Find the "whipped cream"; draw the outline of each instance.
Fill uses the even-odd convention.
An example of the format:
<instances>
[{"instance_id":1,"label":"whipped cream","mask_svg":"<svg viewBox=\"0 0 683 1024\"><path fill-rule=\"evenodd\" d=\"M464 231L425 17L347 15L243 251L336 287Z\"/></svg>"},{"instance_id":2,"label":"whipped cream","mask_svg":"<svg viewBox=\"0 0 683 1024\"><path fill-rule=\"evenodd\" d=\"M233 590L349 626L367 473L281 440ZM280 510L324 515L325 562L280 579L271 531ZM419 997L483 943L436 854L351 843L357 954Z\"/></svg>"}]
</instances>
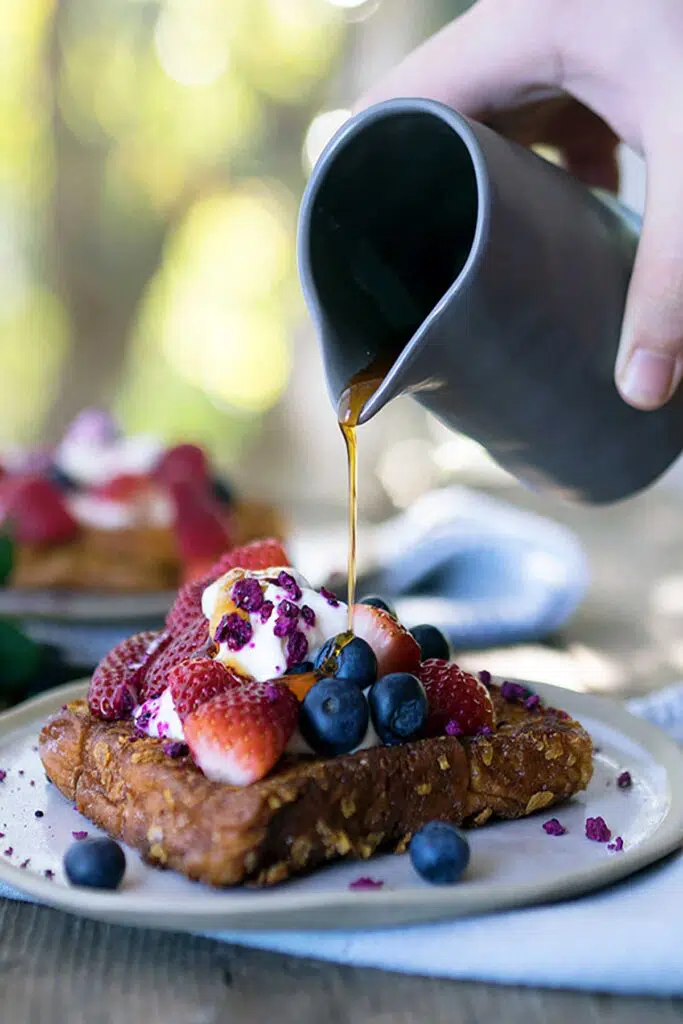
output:
<instances>
[{"instance_id":1,"label":"whipped cream","mask_svg":"<svg viewBox=\"0 0 683 1024\"><path fill-rule=\"evenodd\" d=\"M156 438L142 434L119 438L111 438L99 435L83 436L77 432L67 434L57 449L54 461L72 480L85 487L95 487L105 484L117 476L124 474L147 474L153 469L164 451L164 445Z\"/></svg>"},{"instance_id":2,"label":"whipped cream","mask_svg":"<svg viewBox=\"0 0 683 1024\"><path fill-rule=\"evenodd\" d=\"M146 524L160 527L169 526L173 520L173 507L171 501L162 493L146 496L142 499L123 502L85 492L77 492L67 496L67 504L72 515L80 524L103 530L119 530L131 528L142 522Z\"/></svg>"},{"instance_id":3,"label":"whipped cream","mask_svg":"<svg viewBox=\"0 0 683 1024\"><path fill-rule=\"evenodd\" d=\"M170 688L166 688L158 697L146 701L133 710L133 718L138 729L151 737L181 741L185 739L182 723L177 714Z\"/></svg>"},{"instance_id":4,"label":"whipped cream","mask_svg":"<svg viewBox=\"0 0 683 1024\"><path fill-rule=\"evenodd\" d=\"M276 636L276 624L281 617L277 612L284 601L295 605L299 611L296 627L305 639L295 662L307 660L331 637L345 631L347 627L347 605L340 601L334 601L313 588L303 576L290 568L273 567L266 570L238 574L241 579L256 579L261 586L264 602L272 604L272 612L265 622L260 610L242 613L251 628L251 638L240 650L231 649L228 642L220 642L217 658L226 665L241 673L260 681L274 679L284 674L288 667L288 636ZM231 596L237 575L232 571L224 575L204 590L202 600L202 611L212 624L211 635L216 633L218 613L223 609L235 609ZM298 587L301 595L293 599L291 589L273 582L281 573L285 573ZM301 612L303 608L311 609L312 616Z\"/></svg>"}]
</instances>

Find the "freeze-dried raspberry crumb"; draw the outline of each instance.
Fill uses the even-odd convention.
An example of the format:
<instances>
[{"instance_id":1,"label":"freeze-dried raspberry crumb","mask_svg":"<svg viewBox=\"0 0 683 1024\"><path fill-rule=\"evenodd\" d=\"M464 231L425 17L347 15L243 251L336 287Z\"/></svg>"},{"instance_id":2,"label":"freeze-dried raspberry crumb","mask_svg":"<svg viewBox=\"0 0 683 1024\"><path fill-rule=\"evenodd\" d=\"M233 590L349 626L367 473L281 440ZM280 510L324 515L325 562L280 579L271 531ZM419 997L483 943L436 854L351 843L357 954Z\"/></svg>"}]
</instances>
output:
<instances>
[{"instance_id":1,"label":"freeze-dried raspberry crumb","mask_svg":"<svg viewBox=\"0 0 683 1024\"><path fill-rule=\"evenodd\" d=\"M320 588L320 594L327 602L331 607L339 607L340 602L336 595L329 590L324 586Z\"/></svg>"},{"instance_id":2,"label":"freeze-dried raspberry crumb","mask_svg":"<svg viewBox=\"0 0 683 1024\"><path fill-rule=\"evenodd\" d=\"M44 812L41 810L37 810L33 813L36 818L40 818L44 817Z\"/></svg>"},{"instance_id":3,"label":"freeze-dried raspberry crumb","mask_svg":"<svg viewBox=\"0 0 683 1024\"><path fill-rule=\"evenodd\" d=\"M274 602L267 600L269 601L264 601L260 608L259 613L261 623L264 624L269 620L273 612L274 608Z\"/></svg>"},{"instance_id":4,"label":"freeze-dried raspberry crumb","mask_svg":"<svg viewBox=\"0 0 683 1024\"><path fill-rule=\"evenodd\" d=\"M170 741L162 744L162 750L164 754L172 758L176 758L187 755L189 752L189 748L187 744L179 741Z\"/></svg>"},{"instance_id":5,"label":"freeze-dried raspberry crumb","mask_svg":"<svg viewBox=\"0 0 683 1024\"><path fill-rule=\"evenodd\" d=\"M30 863L30 857L24 860L24 861L20 863L19 867L22 869L26 869Z\"/></svg>"},{"instance_id":6,"label":"freeze-dried raspberry crumb","mask_svg":"<svg viewBox=\"0 0 683 1024\"><path fill-rule=\"evenodd\" d=\"M623 771L617 778L617 786L621 789L629 789L632 785L632 777L629 771Z\"/></svg>"},{"instance_id":7,"label":"freeze-dried raspberry crumb","mask_svg":"<svg viewBox=\"0 0 683 1024\"><path fill-rule=\"evenodd\" d=\"M619 852L623 851L624 847L623 838L620 836L616 836L614 842L608 844L608 850Z\"/></svg>"},{"instance_id":8,"label":"freeze-dried raspberry crumb","mask_svg":"<svg viewBox=\"0 0 683 1024\"><path fill-rule=\"evenodd\" d=\"M277 612L279 617L292 618L297 619L299 614L299 609L297 605L288 599L283 599L278 605Z\"/></svg>"},{"instance_id":9,"label":"freeze-dried raspberry crumb","mask_svg":"<svg viewBox=\"0 0 683 1024\"><path fill-rule=\"evenodd\" d=\"M13 854L13 847L10 846L5 850L3 852L5 856L11 857Z\"/></svg>"},{"instance_id":10,"label":"freeze-dried raspberry crumb","mask_svg":"<svg viewBox=\"0 0 683 1024\"><path fill-rule=\"evenodd\" d=\"M54 873L55 872L50 869L46 869L44 872L45 877L49 880L53 880L54 878Z\"/></svg>"},{"instance_id":11,"label":"freeze-dried raspberry crumb","mask_svg":"<svg viewBox=\"0 0 683 1024\"><path fill-rule=\"evenodd\" d=\"M478 674L480 680L484 685L489 686L491 683L492 678L491 673L487 670L481 670Z\"/></svg>"},{"instance_id":12,"label":"freeze-dried raspberry crumb","mask_svg":"<svg viewBox=\"0 0 683 1024\"><path fill-rule=\"evenodd\" d=\"M273 628L274 636L281 638L292 635L297 629L297 621L295 618L291 618L278 615Z\"/></svg>"},{"instance_id":13,"label":"freeze-dried raspberry crumb","mask_svg":"<svg viewBox=\"0 0 683 1024\"><path fill-rule=\"evenodd\" d=\"M35 787L35 780L30 780L29 784L31 787Z\"/></svg>"},{"instance_id":14,"label":"freeze-dried raspberry crumb","mask_svg":"<svg viewBox=\"0 0 683 1024\"><path fill-rule=\"evenodd\" d=\"M533 696L532 691L520 684L508 681L504 681L501 687L501 694L504 699L510 703L523 703Z\"/></svg>"},{"instance_id":15,"label":"freeze-dried raspberry crumb","mask_svg":"<svg viewBox=\"0 0 683 1024\"><path fill-rule=\"evenodd\" d=\"M303 605L300 610L301 617L305 624L311 627L315 625L316 618L313 609L307 605Z\"/></svg>"},{"instance_id":16,"label":"freeze-dried raspberry crumb","mask_svg":"<svg viewBox=\"0 0 683 1024\"><path fill-rule=\"evenodd\" d=\"M611 838L611 832L601 815L596 817L587 817L585 825L585 834L588 839L598 842L608 842Z\"/></svg>"},{"instance_id":17,"label":"freeze-dried raspberry crumb","mask_svg":"<svg viewBox=\"0 0 683 1024\"><path fill-rule=\"evenodd\" d=\"M560 836L567 833L567 829L561 824L557 818L552 818L542 824L543 829L548 835L555 836Z\"/></svg>"},{"instance_id":18,"label":"freeze-dried raspberry crumb","mask_svg":"<svg viewBox=\"0 0 683 1024\"><path fill-rule=\"evenodd\" d=\"M75 831L72 831L72 837L76 840L85 840L88 836L88 832L84 830L79 830Z\"/></svg>"},{"instance_id":19,"label":"freeze-dried raspberry crumb","mask_svg":"<svg viewBox=\"0 0 683 1024\"><path fill-rule=\"evenodd\" d=\"M283 571L278 574L277 583L280 588L284 590L292 601L296 601L300 600L302 596L302 592L299 586L293 576L286 572Z\"/></svg>"},{"instance_id":20,"label":"freeze-dried raspberry crumb","mask_svg":"<svg viewBox=\"0 0 683 1024\"><path fill-rule=\"evenodd\" d=\"M308 650L308 641L304 633L299 630L297 630L288 636L286 645L287 667L289 668L305 660Z\"/></svg>"},{"instance_id":21,"label":"freeze-dried raspberry crumb","mask_svg":"<svg viewBox=\"0 0 683 1024\"><path fill-rule=\"evenodd\" d=\"M215 632L215 640L219 643L226 643L229 650L236 652L242 650L252 638L253 630L251 623L240 616L237 611L223 616Z\"/></svg>"},{"instance_id":22,"label":"freeze-dried raspberry crumb","mask_svg":"<svg viewBox=\"0 0 683 1024\"><path fill-rule=\"evenodd\" d=\"M4 781L7 775L6 771L0 769L0 782Z\"/></svg>"},{"instance_id":23,"label":"freeze-dried raspberry crumb","mask_svg":"<svg viewBox=\"0 0 683 1024\"><path fill-rule=\"evenodd\" d=\"M260 610L264 602L263 593L259 581L252 577L239 579L234 585L231 592L234 603L240 608L249 612L255 612Z\"/></svg>"},{"instance_id":24,"label":"freeze-dried raspberry crumb","mask_svg":"<svg viewBox=\"0 0 683 1024\"><path fill-rule=\"evenodd\" d=\"M524 701L524 706L527 710L531 711L535 710L539 708L541 702L539 694L533 694Z\"/></svg>"},{"instance_id":25,"label":"freeze-dried raspberry crumb","mask_svg":"<svg viewBox=\"0 0 683 1024\"><path fill-rule=\"evenodd\" d=\"M447 723L445 727L445 733L450 736L459 736L463 735L463 731L460 725L455 719L450 719Z\"/></svg>"},{"instance_id":26,"label":"freeze-dried raspberry crumb","mask_svg":"<svg viewBox=\"0 0 683 1024\"><path fill-rule=\"evenodd\" d=\"M368 876L362 876L349 883L348 889L353 890L377 890L382 888L385 883L381 880L376 880Z\"/></svg>"}]
</instances>

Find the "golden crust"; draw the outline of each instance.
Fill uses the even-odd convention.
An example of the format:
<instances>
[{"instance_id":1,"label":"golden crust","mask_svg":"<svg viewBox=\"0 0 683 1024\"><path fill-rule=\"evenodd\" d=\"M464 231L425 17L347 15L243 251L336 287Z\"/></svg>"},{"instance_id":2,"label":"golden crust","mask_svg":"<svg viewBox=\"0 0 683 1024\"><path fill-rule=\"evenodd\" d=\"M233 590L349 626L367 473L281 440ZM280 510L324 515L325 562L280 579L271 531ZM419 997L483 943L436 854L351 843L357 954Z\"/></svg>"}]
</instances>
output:
<instances>
[{"instance_id":1,"label":"golden crust","mask_svg":"<svg viewBox=\"0 0 683 1024\"><path fill-rule=\"evenodd\" d=\"M499 724L493 735L462 740L446 736L393 747L379 747L332 759L285 758L270 777L242 789L209 781L187 756L175 759L164 754L161 740L136 738L130 722L105 723L91 716L84 702L75 702L55 714L41 731L40 754L48 777L83 814L114 836L139 850L146 860L218 887L243 883L270 885L339 857L369 858L375 851L404 851L412 833L430 820L439 819L470 827L484 824L490 817L517 818L563 801L587 786L592 774L592 740L578 723L552 708L532 711L505 702L496 688L491 688Z\"/></svg>"}]
</instances>

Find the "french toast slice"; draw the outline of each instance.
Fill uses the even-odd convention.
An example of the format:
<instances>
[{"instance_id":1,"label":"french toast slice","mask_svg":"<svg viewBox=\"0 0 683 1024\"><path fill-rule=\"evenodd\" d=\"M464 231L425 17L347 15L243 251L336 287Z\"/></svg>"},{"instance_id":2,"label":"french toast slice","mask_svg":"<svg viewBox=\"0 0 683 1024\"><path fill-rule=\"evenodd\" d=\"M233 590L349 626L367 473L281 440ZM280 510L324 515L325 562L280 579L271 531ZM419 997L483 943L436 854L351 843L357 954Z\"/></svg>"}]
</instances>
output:
<instances>
[{"instance_id":1,"label":"french toast slice","mask_svg":"<svg viewBox=\"0 0 683 1024\"><path fill-rule=\"evenodd\" d=\"M162 740L137 736L132 721L106 722L92 716L83 700L64 707L47 722L40 735L40 755L48 777L78 810L108 833L138 850L146 861L217 887L241 884L270 885L342 857L368 858L376 852L404 852L413 832L435 818L468 827L482 825L491 818L515 819L562 802L587 787L592 775L592 741L581 725L562 711L542 706L531 709L504 699L498 686L490 685L498 725L492 734L468 738L445 736L389 747L376 747L329 759L286 755L268 777L242 788L208 780L189 756L170 757Z\"/></svg>"}]
</instances>

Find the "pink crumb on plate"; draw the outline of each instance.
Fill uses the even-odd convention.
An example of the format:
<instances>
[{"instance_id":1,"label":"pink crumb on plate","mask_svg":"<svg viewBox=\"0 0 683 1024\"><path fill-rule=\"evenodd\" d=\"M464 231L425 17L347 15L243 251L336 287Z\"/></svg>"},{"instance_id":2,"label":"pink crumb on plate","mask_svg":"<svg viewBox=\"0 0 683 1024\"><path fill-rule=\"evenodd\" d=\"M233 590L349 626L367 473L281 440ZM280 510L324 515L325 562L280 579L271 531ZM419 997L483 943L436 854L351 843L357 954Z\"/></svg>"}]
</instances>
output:
<instances>
[{"instance_id":1,"label":"pink crumb on plate","mask_svg":"<svg viewBox=\"0 0 683 1024\"><path fill-rule=\"evenodd\" d=\"M377 890L382 888L385 883L381 880L376 880L368 876L362 876L349 883L348 889L353 890Z\"/></svg>"}]
</instances>

